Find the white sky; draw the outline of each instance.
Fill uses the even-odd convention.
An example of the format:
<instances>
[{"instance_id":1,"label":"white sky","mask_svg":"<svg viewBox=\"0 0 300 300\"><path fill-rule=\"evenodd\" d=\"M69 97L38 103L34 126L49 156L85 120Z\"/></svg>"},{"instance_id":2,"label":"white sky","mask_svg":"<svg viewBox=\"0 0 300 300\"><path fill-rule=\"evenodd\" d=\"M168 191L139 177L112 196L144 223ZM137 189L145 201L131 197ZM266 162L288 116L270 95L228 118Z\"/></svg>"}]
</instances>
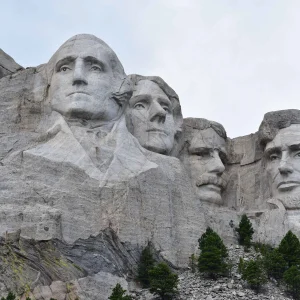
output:
<instances>
[{"instance_id":1,"label":"white sky","mask_svg":"<svg viewBox=\"0 0 300 300\"><path fill-rule=\"evenodd\" d=\"M51 56L62 43L76 33L92 33L107 42L117 54L123 64L127 74L157 75L163 78L179 95L184 117L202 117L222 123L230 137L245 135L256 131L265 113L274 110L292 108L300 108L300 0L83 0L53 0L49 1L33 0L0 0L1 17L0 38L0 47L24 67L35 66L47 62Z\"/></svg>"}]
</instances>

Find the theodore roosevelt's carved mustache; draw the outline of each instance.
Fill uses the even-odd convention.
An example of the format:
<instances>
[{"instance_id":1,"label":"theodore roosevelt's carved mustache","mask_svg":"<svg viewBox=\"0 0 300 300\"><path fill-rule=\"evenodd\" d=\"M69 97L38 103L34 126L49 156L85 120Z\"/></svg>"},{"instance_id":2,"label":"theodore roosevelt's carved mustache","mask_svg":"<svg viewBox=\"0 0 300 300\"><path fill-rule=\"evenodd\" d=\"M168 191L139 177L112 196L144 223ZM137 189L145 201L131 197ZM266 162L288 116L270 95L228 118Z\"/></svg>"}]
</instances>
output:
<instances>
[{"instance_id":1,"label":"theodore roosevelt's carved mustache","mask_svg":"<svg viewBox=\"0 0 300 300\"><path fill-rule=\"evenodd\" d=\"M223 178L221 178L225 176L224 175L221 177L214 175L208 174L204 174L198 178L196 182L196 186L199 187L205 185L207 185L212 184L221 188L221 190L224 190L227 184L227 181Z\"/></svg>"}]
</instances>

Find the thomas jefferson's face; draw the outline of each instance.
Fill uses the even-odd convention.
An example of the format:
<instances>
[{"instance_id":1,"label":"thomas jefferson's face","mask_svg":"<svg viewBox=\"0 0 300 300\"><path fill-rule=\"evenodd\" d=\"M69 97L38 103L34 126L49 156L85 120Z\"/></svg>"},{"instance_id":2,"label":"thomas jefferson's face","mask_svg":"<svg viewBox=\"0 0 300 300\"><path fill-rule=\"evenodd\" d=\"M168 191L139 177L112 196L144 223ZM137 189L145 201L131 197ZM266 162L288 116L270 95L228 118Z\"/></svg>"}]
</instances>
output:
<instances>
[{"instance_id":1,"label":"thomas jefferson's face","mask_svg":"<svg viewBox=\"0 0 300 300\"><path fill-rule=\"evenodd\" d=\"M286 128L280 130L273 140L266 145L265 153L267 174L270 184L272 197L276 198L282 201L286 208L300 208L300 124L294 124Z\"/></svg>"},{"instance_id":2,"label":"thomas jefferson's face","mask_svg":"<svg viewBox=\"0 0 300 300\"><path fill-rule=\"evenodd\" d=\"M192 182L196 189L196 193L199 199L202 201L218 204L222 204L221 192L225 187L225 182L222 177L222 175L225 169L224 162L226 158L226 141L216 133L212 128L209 128L204 130L195 130L190 143L189 150L189 155L185 163L187 167L190 171Z\"/></svg>"},{"instance_id":3,"label":"thomas jefferson's face","mask_svg":"<svg viewBox=\"0 0 300 300\"><path fill-rule=\"evenodd\" d=\"M110 97L112 89L112 84L114 79L111 65L107 51L101 44L93 40L86 39L82 39L69 42L60 50L56 58L54 70L49 90L49 94L51 102L52 109L67 117L73 117L87 119L96 119L104 121L108 121L116 117L120 110L120 106Z\"/></svg>"},{"instance_id":4,"label":"thomas jefferson's face","mask_svg":"<svg viewBox=\"0 0 300 300\"><path fill-rule=\"evenodd\" d=\"M138 83L129 103L126 113L127 127L128 125L129 130L138 140L143 147L151 151L163 154L167 154L172 150L174 142L174 137L176 132L174 119L172 112L172 104L169 98L157 84L149 80L140 80Z\"/></svg>"}]
</instances>

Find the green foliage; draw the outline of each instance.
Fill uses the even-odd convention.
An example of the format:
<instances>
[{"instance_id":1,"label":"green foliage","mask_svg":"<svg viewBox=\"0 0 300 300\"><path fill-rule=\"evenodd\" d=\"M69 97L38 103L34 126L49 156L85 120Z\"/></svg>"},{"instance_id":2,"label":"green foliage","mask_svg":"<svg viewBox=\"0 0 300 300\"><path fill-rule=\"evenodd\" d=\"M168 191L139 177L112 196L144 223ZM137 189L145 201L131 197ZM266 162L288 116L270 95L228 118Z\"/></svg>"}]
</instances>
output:
<instances>
[{"instance_id":1,"label":"green foliage","mask_svg":"<svg viewBox=\"0 0 300 300\"><path fill-rule=\"evenodd\" d=\"M227 265L222 256L221 252L218 248L211 246L204 249L201 253L198 260L198 268L201 273L206 273L210 278L215 279L216 279L218 274L223 275L226 273L227 269Z\"/></svg>"},{"instance_id":2,"label":"green foliage","mask_svg":"<svg viewBox=\"0 0 300 300\"><path fill-rule=\"evenodd\" d=\"M107 299L112 300L132 300L132 297L127 295L124 296L124 295L126 291L127 290L123 290L123 289L119 283L113 288L111 296Z\"/></svg>"},{"instance_id":3,"label":"green foliage","mask_svg":"<svg viewBox=\"0 0 300 300\"><path fill-rule=\"evenodd\" d=\"M167 299L171 299L178 293L177 289L178 283L179 280L177 275L173 273L172 272L166 263L159 263L149 271L150 287L150 292L160 296L163 300Z\"/></svg>"},{"instance_id":4,"label":"green foliage","mask_svg":"<svg viewBox=\"0 0 300 300\"><path fill-rule=\"evenodd\" d=\"M148 288L150 286L149 275L149 270L153 268L155 261L151 252L150 246L149 245L142 251L138 267L138 271L137 280L139 280L144 288Z\"/></svg>"},{"instance_id":5,"label":"green foliage","mask_svg":"<svg viewBox=\"0 0 300 300\"><path fill-rule=\"evenodd\" d=\"M260 252L264 257L266 255L273 250L273 247L272 246L268 244L264 244L260 242L256 242L251 244L253 245L253 246L256 252Z\"/></svg>"},{"instance_id":6,"label":"green foliage","mask_svg":"<svg viewBox=\"0 0 300 300\"><path fill-rule=\"evenodd\" d=\"M228 270L228 265L225 260L228 255L227 249L222 240L218 235L218 234L208 227L205 233L201 237L198 241L199 243L199 247L201 251L198 261L198 268L201 273L205 273L211 278L216 279L218 274L225 275Z\"/></svg>"},{"instance_id":7,"label":"green foliage","mask_svg":"<svg viewBox=\"0 0 300 300\"><path fill-rule=\"evenodd\" d=\"M288 232L282 240L278 248L278 251L282 254L288 265L290 267L294 265L300 264L300 242L298 238L290 231L288 231Z\"/></svg>"},{"instance_id":8,"label":"green foliage","mask_svg":"<svg viewBox=\"0 0 300 300\"><path fill-rule=\"evenodd\" d=\"M267 279L265 273L263 269L263 265L261 259L257 259L255 260L245 261L243 262L242 271L242 279L247 281L247 282L251 288L258 292L260 288L263 284L267 282Z\"/></svg>"},{"instance_id":9,"label":"green foliage","mask_svg":"<svg viewBox=\"0 0 300 300\"><path fill-rule=\"evenodd\" d=\"M299 267L295 266L291 266L287 271L286 270L283 276L285 282L287 286L289 291L291 292L295 299L300 299L300 271Z\"/></svg>"},{"instance_id":10,"label":"green foliage","mask_svg":"<svg viewBox=\"0 0 300 300\"><path fill-rule=\"evenodd\" d=\"M268 276L274 278L278 280L282 279L283 277L284 272L287 270L288 266L286 261L283 255L279 252L277 248L273 250L266 253L264 257L264 266Z\"/></svg>"},{"instance_id":11,"label":"green foliage","mask_svg":"<svg viewBox=\"0 0 300 300\"><path fill-rule=\"evenodd\" d=\"M235 230L238 232L239 236L239 243L240 245L244 245L247 250L251 245L251 242L254 231L252 225L252 224L247 216L244 214L243 216L242 214L241 222L240 220L239 227Z\"/></svg>"},{"instance_id":12,"label":"green foliage","mask_svg":"<svg viewBox=\"0 0 300 300\"><path fill-rule=\"evenodd\" d=\"M9 292L7 297L6 298L2 297L1 300L15 300L16 298L16 296L11 292Z\"/></svg>"},{"instance_id":13,"label":"green foliage","mask_svg":"<svg viewBox=\"0 0 300 300\"><path fill-rule=\"evenodd\" d=\"M202 235L198 241L199 243L199 249L203 251L204 249L213 245L222 252L221 253L221 254L223 258L227 257L228 256L228 252L227 249L219 235L209 227L205 230L207 231Z\"/></svg>"},{"instance_id":14,"label":"green foliage","mask_svg":"<svg viewBox=\"0 0 300 300\"><path fill-rule=\"evenodd\" d=\"M194 254L192 254L189 258L189 265L191 269L192 273L195 273L196 272L197 262L197 256Z\"/></svg>"},{"instance_id":15,"label":"green foliage","mask_svg":"<svg viewBox=\"0 0 300 300\"><path fill-rule=\"evenodd\" d=\"M244 267L244 261L242 257L239 257L238 271L241 275L242 274Z\"/></svg>"}]
</instances>

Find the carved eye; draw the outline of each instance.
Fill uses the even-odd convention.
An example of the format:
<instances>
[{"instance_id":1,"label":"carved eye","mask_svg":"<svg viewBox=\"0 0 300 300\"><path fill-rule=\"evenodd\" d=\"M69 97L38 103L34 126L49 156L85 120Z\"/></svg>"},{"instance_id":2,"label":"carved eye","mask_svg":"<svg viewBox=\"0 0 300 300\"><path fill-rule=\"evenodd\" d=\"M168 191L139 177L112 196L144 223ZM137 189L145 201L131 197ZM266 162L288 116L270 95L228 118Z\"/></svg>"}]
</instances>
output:
<instances>
[{"instance_id":1,"label":"carved eye","mask_svg":"<svg viewBox=\"0 0 300 300\"><path fill-rule=\"evenodd\" d=\"M134 105L134 108L138 110L144 109L145 107L142 103L138 103Z\"/></svg>"},{"instance_id":2,"label":"carved eye","mask_svg":"<svg viewBox=\"0 0 300 300\"><path fill-rule=\"evenodd\" d=\"M202 151L200 151L193 154L195 155L199 158L206 158L210 157L210 152L205 150Z\"/></svg>"},{"instance_id":3,"label":"carved eye","mask_svg":"<svg viewBox=\"0 0 300 300\"><path fill-rule=\"evenodd\" d=\"M101 67L97 65L95 65L91 67L91 70L96 71L103 71Z\"/></svg>"},{"instance_id":4,"label":"carved eye","mask_svg":"<svg viewBox=\"0 0 300 300\"><path fill-rule=\"evenodd\" d=\"M68 66L64 65L65 66L60 67L59 71L62 72L66 72L67 70L71 70L70 69Z\"/></svg>"},{"instance_id":5,"label":"carved eye","mask_svg":"<svg viewBox=\"0 0 300 300\"><path fill-rule=\"evenodd\" d=\"M162 106L162 107L165 111L169 113L170 111L169 107L167 106Z\"/></svg>"},{"instance_id":6,"label":"carved eye","mask_svg":"<svg viewBox=\"0 0 300 300\"><path fill-rule=\"evenodd\" d=\"M271 154L269 157L269 160L272 161L274 161L280 159L280 156L279 155L274 153L275 154Z\"/></svg>"}]
</instances>

